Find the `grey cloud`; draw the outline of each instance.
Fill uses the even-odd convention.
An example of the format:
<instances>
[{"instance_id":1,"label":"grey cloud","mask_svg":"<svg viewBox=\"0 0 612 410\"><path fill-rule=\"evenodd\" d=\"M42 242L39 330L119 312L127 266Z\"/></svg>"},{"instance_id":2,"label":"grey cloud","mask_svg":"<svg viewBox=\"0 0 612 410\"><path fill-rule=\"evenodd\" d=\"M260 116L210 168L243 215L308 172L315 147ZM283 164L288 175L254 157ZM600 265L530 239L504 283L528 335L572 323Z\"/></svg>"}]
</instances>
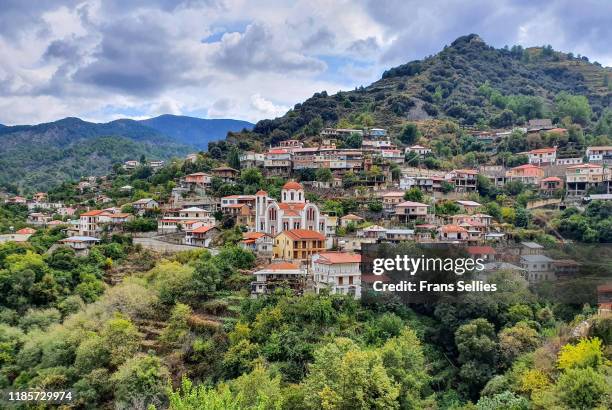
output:
<instances>
[{"instance_id":1,"label":"grey cloud","mask_svg":"<svg viewBox=\"0 0 612 410\"><path fill-rule=\"evenodd\" d=\"M219 43L219 49L213 58L214 63L220 68L236 74L246 74L254 70L264 70L280 72L296 71L307 72L319 72L325 70L326 66L324 62L297 52L288 50L280 50L275 45L275 40L271 32L262 24L255 23L248 26L244 33L226 33Z\"/></svg>"},{"instance_id":2,"label":"grey cloud","mask_svg":"<svg viewBox=\"0 0 612 410\"><path fill-rule=\"evenodd\" d=\"M147 16L123 18L101 28L102 39L98 47L91 57L93 61L77 70L74 77L77 81L134 95L156 95L168 86L178 84L185 80L184 73L194 68L196 57L183 50L176 44L175 40L158 21Z\"/></svg>"},{"instance_id":3,"label":"grey cloud","mask_svg":"<svg viewBox=\"0 0 612 410\"><path fill-rule=\"evenodd\" d=\"M75 41L65 40L67 39L53 40L47 48L43 56L44 59L54 58L67 59L75 59L79 54L79 48Z\"/></svg>"},{"instance_id":4,"label":"grey cloud","mask_svg":"<svg viewBox=\"0 0 612 410\"><path fill-rule=\"evenodd\" d=\"M347 50L351 53L357 54L359 56L371 57L371 53L377 52L380 48L377 41L375 37L369 37L365 39L359 39L350 44Z\"/></svg>"},{"instance_id":5,"label":"grey cloud","mask_svg":"<svg viewBox=\"0 0 612 410\"><path fill-rule=\"evenodd\" d=\"M29 30L33 27L38 26L39 35L44 34L47 30L46 24L42 18L44 13L58 8L62 6L69 7L75 6L79 0L39 0L34 2L25 0L2 0L0 3L0 36L14 40L25 31Z\"/></svg>"},{"instance_id":6,"label":"grey cloud","mask_svg":"<svg viewBox=\"0 0 612 410\"><path fill-rule=\"evenodd\" d=\"M328 47L333 47L335 43L335 34L326 28L320 28L313 34L307 38L302 42L302 47L305 49L321 48Z\"/></svg>"}]
</instances>

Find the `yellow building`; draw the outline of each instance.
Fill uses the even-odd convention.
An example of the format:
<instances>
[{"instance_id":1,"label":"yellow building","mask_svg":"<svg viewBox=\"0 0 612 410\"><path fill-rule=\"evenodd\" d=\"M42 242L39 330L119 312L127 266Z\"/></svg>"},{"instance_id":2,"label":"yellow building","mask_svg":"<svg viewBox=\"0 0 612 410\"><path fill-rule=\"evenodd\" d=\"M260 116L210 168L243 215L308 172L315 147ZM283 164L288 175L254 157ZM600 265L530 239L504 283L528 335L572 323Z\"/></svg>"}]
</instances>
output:
<instances>
[{"instance_id":1,"label":"yellow building","mask_svg":"<svg viewBox=\"0 0 612 410\"><path fill-rule=\"evenodd\" d=\"M298 229L283 231L274 238L274 243L273 254L276 259L292 260L296 262L308 262L314 254L325 251L325 236L317 231Z\"/></svg>"}]
</instances>

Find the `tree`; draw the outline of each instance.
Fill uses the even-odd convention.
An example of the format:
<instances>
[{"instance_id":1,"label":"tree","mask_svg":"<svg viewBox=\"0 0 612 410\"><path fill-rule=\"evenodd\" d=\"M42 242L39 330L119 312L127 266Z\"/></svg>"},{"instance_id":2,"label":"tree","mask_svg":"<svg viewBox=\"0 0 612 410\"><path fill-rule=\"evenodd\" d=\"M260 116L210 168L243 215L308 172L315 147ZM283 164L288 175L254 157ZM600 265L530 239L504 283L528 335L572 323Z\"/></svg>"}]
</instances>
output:
<instances>
[{"instance_id":1,"label":"tree","mask_svg":"<svg viewBox=\"0 0 612 410\"><path fill-rule=\"evenodd\" d=\"M259 362L250 373L243 374L235 380L231 381L229 385L232 392L238 405L242 408L281 409L283 404L283 397L281 389L281 380L279 375L273 377L267 369Z\"/></svg>"},{"instance_id":2,"label":"tree","mask_svg":"<svg viewBox=\"0 0 612 410\"><path fill-rule=\"evenodd\" d=\"M567 344L562 347L558 360L558 368L566 370L576 368L580 368L591 367L596 368L603 363L602 341L596 337L591 339L582 339L575 345Z\"/></svg>"},{"instance_id":3,"label":"tree","mask_svg":"<svg viewBox=\"0 0 612 410\"><path fill-rule=\"evenodd\" d=\"M117 313L114 318L110 319L105 323L101 332L101 336L110 353L110 357L109 361L112 366L118 366L133 356L138 350L140 341L140 337L136 328L129 319L118 313Z\"/></svg>"},{"instance_id":4,"label":"tree","mask_svg":"<svg viewBox=\"0 0 612 410\"><path fill-rule=\"evenodd\" d=\"M189 334L189 327L188 320L192 312L191 307L181 303L177 303L173 309L171 316L166 326L160 336L160 343L168 349L178 348L185 343Z\"/></svg>"},{"instance_id":5,"label":"tree","mask_svg":"<svg viewBox=\"0 0 612 410\"><path fill-rule=\"evenodd\" d=\"M188 378L183 378L180 388L175 391L171 391L169 395L169 410L243 410L243 407L239 404L231 393L228 386L222 386L217 389L211 388L203 384L194 387L192 382Z\"/></svg>"},{"instance_id":6,"label":"tree","mask_svg":"<svg viewBox=\"0 0 612 410\"><path fill-rule=\"evenodd\" d=\"M583 125L587 125L589 123L592 113L588 100L585 96L576 95L572 95L566 92L560 92L555 99L555 113L558 118L570 117L573 122Z\"/></svg>"},{"instance_id":7,"label":"tree","mask_svg":"<svg viewBox=\"0 0 612 410\"><path fill-rule=\"evenodd\" d=\"M237 147L232 145L232 146L227 156L227 161L229 166L235 169L239 170L240 168L240 153Z\"/></svg>"},{"instance_id":8,"label":"tree","mask_svg":"<svg viewBox=\"0 0 612 410\"><path fill-rule=\"evenodd\" d=\"M150 355L144 355L140 354L131 358L119 367L119 368L111 377L111 381L114 386L115 399L124 406L134 408L139 404L139 408L145 408L150 404L160 406L164 397L165 390L169 381L169 372L158 357Z\"/></svg>"},{"instance_id":9,"label":"tree","mask_svg":"<svg viewBox=\"0 0 612 410\"><path fill-rule=\"evenodd\" d=\"M360 148L362 145L363 138L361 134L359 133L353 132L355 133L351 133L351 135L346 138L345 143L348 148Z\"/></svg>"},{"instance_id":10,"label":"tree","mask_svg":"<svg viewBox=\"0 0 612 410\"><path fill-rule=\"evenodd\" d=\"M524 322L519 322L514 327L503 329L499 335L499 342L501 355L509 366L520 354L527 352L536 348L539 342L538 332Z\"/></svg>"},{"instance_id":11,"label":"tree","mask_svg":"<svg viewBox=\"0 0 612 410\"><path fill-rule=\"evenodd\" d=\"M413 409L422 408L421 402L424 390L428 383L429 379L426 368L425 360L420 341L414 331L408 328L404 328L399 336L389 339L380 349L382 361L389 375L400 387L400 392L399 401L402 409Z\"/></svg>"},{"instance_id":12,"label":"tree","mask_svg":"<svg viewBox=\"0 0 612 410\"><path fill-rule=\"evenodd\" d=\"M407 145L412 144L420 137L420 133L416 124L412 123L407 123L403 128L400 134L400 141Z\"/></svg>"},{"instance_id":13,"label":"tree","mask_svg":"<svg viewBox=\"0 0 612 410\"><path fill-rule=\"evenodd\" d=\"M320 182L330 182L333 180L333 176L331 170L328 168L318 168L316 171L315 176L316 180Z\"/></svg>"},{"instance_id":14,"label":"tree","mask_svg":"<svg viewBox=\"0 0 612 410\"><path fill-rule=\"evenodd\" d=\"M404 194L404 200L409 201L420 202L422 201L424 196L422 192L419 188L415 187L408 189Z\"/></svg>"},{"instance_id":15,"label":"tree","mask_svg":"<svg viewBox=\"0 0 612 410\"><path fill-rule=\"evenodd\" d=\"M577 409L591 409L597 407L605 398L606 392L610 389L603 375L590 368L574 368L568 370L560 376L555 389L558 396L561 400L568 408Z\"/></svg>"},{"instance_id":16,"label":"tree","mask_svg":"<svg viewBox=\"0 0 612 410\"><path fill-rule=\"evenodd\" d=\"M307 409L398 409L398 403L399 389L387 373L378 352L374 351L363 351L349 339L339 338L317 350L314 354L315 358L310 368L310 372L304 382L304 404Z\"/></svg>"},{"instance_id":17,"label":"tree","mask_svg":"<svg viewBox=\"0 0 612 410\"><path fill-rule=\"evenodd\" d=\"M246 185L251 185L259 187L261 186L263 179L262 173L259 169L255 168L248 168L241 171L240 178L242 182Z\"/></svg>"},{"instance_id":18,"label":"tree","mask_svg":"<svg viewBox=\"0 0 612 410\"><path fill-rule=\"evenodd\" d=\"M497 344L494 326L485 319L479 318L471 321L459 327L455 333L455 343L459 352L458 361L461 365L459 375L468 389L471 395L475 396L495 372L497 361Z\"/></svg>"}]
</instances>

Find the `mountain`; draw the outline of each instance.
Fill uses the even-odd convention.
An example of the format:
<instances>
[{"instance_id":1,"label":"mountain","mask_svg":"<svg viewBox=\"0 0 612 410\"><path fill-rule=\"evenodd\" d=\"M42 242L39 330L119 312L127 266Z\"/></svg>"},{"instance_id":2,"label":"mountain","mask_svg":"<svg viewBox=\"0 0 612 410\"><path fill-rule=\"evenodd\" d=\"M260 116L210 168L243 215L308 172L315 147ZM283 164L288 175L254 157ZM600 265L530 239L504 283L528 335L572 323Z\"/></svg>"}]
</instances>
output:
<instances>
[{"instance_id":1,"label":"mountain","mask_svg":"<svg viewBox=\"0 0 612 410\"><path fill-rule=\"evenodd\" d=\"M30 191L44 189L67 180L74 180L86 175L101 175L109 172L113 164L130 159L138 159L142 155L154 159L168 159L174 156L181 156L196 149L205 149L208 142L224 138L228 131L248 129L254 125L245 121L229 120L210 120L181 116L163 115L158 117L140 121L121 119L106 123L94 123L71 117L52 122L35 125L0 126L0 142L2 146L0 153L0 185L15 191Z\"/></svg>"},{"instance_id":2,"label":"mountain","mask_svg":"<svg viewBox=\"0 0 612 410\"><path fill-rule=\"evenodd\" d=\"M355 126L370 124L390 128L392 134L397 135L403 122L439 118L448 118L465 125L511 126L537 116L550 116L555 97L562 91L587 97L593 110L592 124L599 119L603 111L612 105L612 69L588 61L587 57L580 57L555 51L549 46L524 49L520 46L498 49L488 46L478 35L472 34L459 38L436 55L404 64L385 71L381 79L368 86L329 95L325 91L317 93L279 118L259 121L249 133L231 133L228 137L231 142L244 141L268 144L292 137L300 138L315 135L321 127L338 125Z\"/></svg>"},{"instance_id":3,"label":"mountain","mask_svg":"<svg viewBox=\"0 0 612 410\"><path fill-rule=\"evenodd\" d=\"M21 191L45 190L52 186L67 180L72 180L88 175L100 175L108 172L113 164L130 159L137 159L144 154L147 158L166 159L178 155L183 155L194 148L179 143L155 130L136 121L123 119L101 124L87 122L77 118L66 118L55 122L32 125L9 126L0 128L0 186Z\"/></svg>"},{"instance_id":4,"label":"mountain","mask_svg":"<svg viewBox=\"0 0 612 410\"><path fill-rule=\"evenodd\" d=\"M166 114L139 122L163 134L173 138L177 142L198 147L204 149L208 146L208 142L220 140L224 139L229 131L237 132L244 129L251 130L254 124L246 121L227 119L206 119L184 116L178 116Z\"/></svg>"}]
</instances>

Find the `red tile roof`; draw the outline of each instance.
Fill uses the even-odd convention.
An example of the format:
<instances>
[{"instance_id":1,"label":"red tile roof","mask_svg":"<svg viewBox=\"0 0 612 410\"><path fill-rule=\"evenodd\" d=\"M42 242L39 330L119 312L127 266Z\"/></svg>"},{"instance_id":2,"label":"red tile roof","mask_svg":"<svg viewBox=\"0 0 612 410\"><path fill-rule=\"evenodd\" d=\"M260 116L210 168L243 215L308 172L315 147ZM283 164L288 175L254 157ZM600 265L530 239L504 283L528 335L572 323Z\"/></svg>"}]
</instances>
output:
<instances>
[{"instance_id":1,"label":"red tile roof","mask_svg":"<svg viewBox=\"0 0 612 410\"><path fill-rule=\"evenodd\" d=\"M81 216L97 216L101 214L106 213L105 211L101 210L92 210L81 214Z\"/></svg>"},{"instance_id":2,"label":"red tile roof","mask_svg":"<svg viewBox=\"0 0 612 410\"><path fill-rule=\"evenodd\" d=\"M445 225L439 228L441 232L446 233L467 233L466 229L457 225L449 224L450 225Z\"/></svg>"},{"instance_id":3,"label":"red tile roof","mask_svg":"<svg viewBox=\"0 0 612 410\"><path fill-rule=\"evenodd\" d=\"M528 152L531 154L540 154L553 153L557 151L557 148L555 147L551 147L553 148L547 148L535 149Z\"/></svg>"},{"instance_id":4,"label":"red tile roof","mask_svg":"<svg viewBox=\"0 0 612 410\"><path fill-rule=\"evenodd\" d=\"M427 204L411 201L406 201L396 205L396 207L427 207Z\"/></svg>"},{"instance_id":5,"label":"red tile roof","mask_svg":"<svg viewBox=\"0 0 612 410\"><path fill-rule=\"evenodd\" d=\"M295 181L289 181L283 185L282 189L291 190L291 189L296 190L302 190L304 189L302 185Z\"/></svg>"},{"instance_id":6,"label":"red tile roof","mask_svg":"<svg viewBox=\"0 0 612 410\"><path fill-rule=\"evenodd\" d=\"M317 261L317 263L328 264L358 263L362 262L361 261L361 255L353 253L345 252L325 252L317 254L321 257Z\"/></svg>"},{"instance_id":7,"label":"red tile roof","mask_svg":"<svg viewBox=\"0 0 612 410\"><path fill-rule=\"evenodd\" d=\"M295 229L291 230L287 230L282 232L292 239L295 240L316 240L323 241L325 240L325 236L319 232L310 230L302 229Z\"/></svg>"},{"instance_id":8,"label":"red tile roof","mask_svg":"<svg viewBox=\"0 0 612 410\"><path fill-rule=\"evenodd\" d=\"M468 247L467 248L467 252L472 255L492 255L496 254L496 252L494 248L490 246L470 246Z\"/></svg>"},{"instance_id":9,"label":"red tile roof","mask_svg":"<svg viewBox=\"0 0 612 410\"><path fill-rule=\"evenodd\" d=\"M560 178L552 176L553 177L548 177L541 180L541 182L561 182L562 180Z\"/></svg>"},{"instance_id":10,"label":"red tile roof","mask_svg":"<svg viewBox=\"0 0 612 410\"><path fill-rule=\"evenodd\" d=\"M205 233L211 230L212 229L216 227L214 226L202 226L193 230L192 233L199 233L197 234Z\"/></svg>"},{"instance_id":11,"label":"red tile roof","mask_svg":"<svg viewBox=\"0 0 612 410\"><path fill-rule=\"evenodd\" d=\"M271 270L296 270L300 268L297 264L288 262L276 262L278 263L273 263L265 267L264 269Z\"/></svg>"},{"instance_id":12,"label":"red tile roof","mask_svg":"<svg viewBox=\"0 0 612 410\"><path fill-rule=\"evenodd\" d=\"M36 233L36 230L32 228L23 228L16 231L16 234L32 234Z\"/></svg>"}]
</instances>

